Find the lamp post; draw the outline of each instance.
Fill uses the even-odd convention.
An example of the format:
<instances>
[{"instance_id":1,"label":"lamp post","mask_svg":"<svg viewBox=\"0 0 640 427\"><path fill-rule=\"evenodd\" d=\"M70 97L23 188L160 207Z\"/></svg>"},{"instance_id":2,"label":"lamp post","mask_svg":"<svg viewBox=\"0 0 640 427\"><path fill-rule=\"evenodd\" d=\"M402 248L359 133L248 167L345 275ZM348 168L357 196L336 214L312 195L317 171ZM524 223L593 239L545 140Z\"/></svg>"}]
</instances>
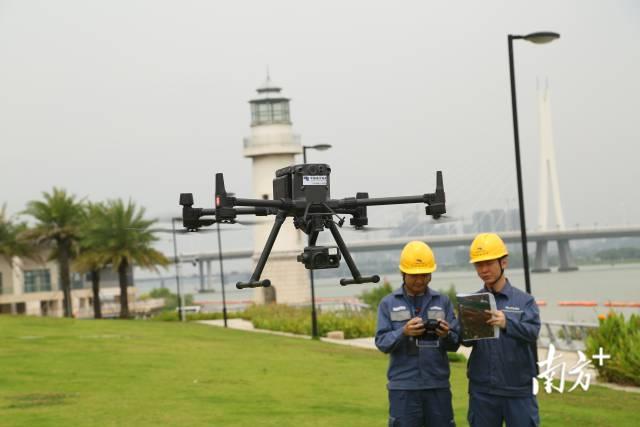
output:
<instances>
[{"instance_id":1,"label":"lamp post","mask_svg":"<svg viewBox=\"0 0 640 427\"><path fill-rule=\"evenodd\" d=\"M306 164L307 162L306 152L309 148L310 149L321 151L325 151L331 148L333 146L329 144L315 144L317 145L309 146L304 146L304 144L302 148L303 150L303 163Z\"/></svg>"},{"instance_id":2,"label":"lamp post","mask_svg":"<svg viewBox=\"0 0 640 427\"><path fill-rule=\"evenodd\" d=\"M220 275L221 287L222 291L223 311L224 327L227 328L227 311L225 289L224 277L223 266L223 260L221 238L220 227L218 222L216 222L217 232L218 247L218 251Z\"/></svg>"},{"instance_id":3,"label":"lamp post","mask_svg":"<svg viewBox=\"0 0 640 427\"><path fill-rule=\"evenodd\" d=\"M313 269L310 269L309 272L311 292L312 320L312 338L317 339L319 338L315 300L315 296L314 275ZM306 152L308 149L312 149L320 151L324 151L330 149L332 146L329 144L318 144L311 146L303 146L303 163L306 164L307 162ZM309 236L309 245L311 242L311 236Z\"/></svg>"},{"instance_id":4,"label":"lamp post","mask_svg":"<svg viewBox=\"0 0 640 427\"><path fill-rule=\"evenodd\" d=\"M527 242L523 190L519 138L516 97L515 78L513 54L513 40L521 39L538 44L544 44L554 41L560 37L559 33L549 32L537 32L526 35L508 35L508 46L511 90L512 110L514 134L515 152L516 167L518 191L520 223L523 263L526 292L531 295Z\"/></svg>"},{"instance_id":5,"label":"lamp post","mask_svg":"<svg viewBox=\"0 0 640 427\"><path fill-rule=\"evenodd\" d=\"M179 317L181 321L185 322L185 315L183 307L182 295L180 281L180 262L178 259L177 250L177 246L176 231L175 222L182 219L173 217L171 223L172 221L172 234L173 240L174 254L176 277L177 295L178 303Z\"/></svg>"}]
</instances>

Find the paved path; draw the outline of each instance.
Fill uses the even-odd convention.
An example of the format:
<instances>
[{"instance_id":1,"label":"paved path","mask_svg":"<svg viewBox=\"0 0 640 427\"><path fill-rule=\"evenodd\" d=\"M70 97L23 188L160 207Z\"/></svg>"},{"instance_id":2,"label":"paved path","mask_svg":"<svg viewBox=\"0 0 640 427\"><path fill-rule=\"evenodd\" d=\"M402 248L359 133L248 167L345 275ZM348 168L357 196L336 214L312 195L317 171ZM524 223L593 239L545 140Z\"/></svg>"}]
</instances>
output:
<instances>
[{"instance_id":1,"label":"paved path","mask_svg":"<svg viewBox=\"0 0 640 427\"><path fill-rule=\"evenodd\" d=\"M260 329L256 329L251 322L243 319L228 319L228 327L234 329L249 331L259 333L265 333L302 339L310 339L310 336L274 331ZM377 350L373 337L350 339L334 339L322 337L321 341L334 344L374 350ZM602 383L597 381L597 372L592 366L584 370L584 373L591 376L591 384L596 384L617 390L631 392L640 393L640 387L623 386L610 383ZM566 373L579 362L579 357L577 352L563 351L556 350L555 358L560 357L559 359L555 360L554 365L562 363L566 363ZM224 320L206 320L197 322L213 326L224 327ZM538 348L538 357L540 361L545 360L547 356L548 348ZM457 352L468 358L472 348L461 346ZM565 374L566 381L576 381L576 375ZM574 391L582 391L579 388ZM564 390L567 392L568 388Z\"/></svg>"}]
</instances>

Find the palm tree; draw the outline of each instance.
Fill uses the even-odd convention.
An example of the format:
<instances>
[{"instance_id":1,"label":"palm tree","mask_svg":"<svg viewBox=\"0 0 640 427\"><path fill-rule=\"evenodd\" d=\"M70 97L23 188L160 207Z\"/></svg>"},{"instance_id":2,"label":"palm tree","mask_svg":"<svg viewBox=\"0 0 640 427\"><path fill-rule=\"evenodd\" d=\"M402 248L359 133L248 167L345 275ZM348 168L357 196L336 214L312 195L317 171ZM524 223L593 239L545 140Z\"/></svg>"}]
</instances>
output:
<instances>
[{"instance_id":1,"label":"palm tree","mask_svg":"<svg viewBox=\"0 0 640 427\"><path fill-rule=\"evenodd\" d=\"M151 247L152 243L157 240L150 228L155 221L144 218L144 208L139 208L131 201L125 204L121 199L108 201L103 208L96 211L92 218L93 224L87 234L85 243L91 247L96 247L106 263L110 264L118 271L120 290L121 318L129 318L127 289L128 285L128 271L134 264L140 267L155 269L157 265L166 265L170 262L163 254Z\"/></svg>"},{"instance_id":2,"label":"palm tree","mask_svg":"<svg viewBox=\"0 0 640 427\"><path fill-rule=\"evenodd\" d=\"M36 244L50 245L53 249L52 258L57 259L60 275L60 281L63 293L64 303L64 317L72 317L71 291L70 264L76 250L80 234L80 228L85 216L85 210L82 201L78 201L74 195L68 194L65 190L54 187L51 193L43 192L44 201L29 201L24 212L37 220L36 225L23 234Z\"/></svg>"},{"instance_id":3,"label":"palm tree","mask_svg":"<svg viewBox=\"0 0 640 427\"><path fill-rule=\"evenodd\" d=\"M78 272L89 273L91 278L93 299L94 318L98 319L102 317L100 295L100 271L109 264L107 257L104 253L104 243L99 237L95 238L91 235L96 231L96 221L106 208L104 204L100 203L89 203L87 206L87 214L81 228L81 238L79 248L79 254L73 263L73 269Z\"/></svg>"},{"instance_id":4,"label":"palm tree","mask_svg":"<svg viewBox=\"0 0 640 427\"><path fill-rule=\"evenodd\" d=\"M94 313L94 318L98 319L102 318L100 294L100 271L106 266L106 262L102 254L97 252L93 252L91 248L81 246L80 253L73 263L73 269L78 272L85 273L89 273L92 284L93 305Z\"/></svg>"},{"instance_id":5,"label":"palm tree","mask_svg":"<svg viewBox=\"0 0 640 427\"><path fill-rule=\"evenodd\" d=\"M4 258L11 266L13 263L13 257L18 256L31 256L33 253L33 247L28 242L21 238L22 234L26 229L26 225L22 223L15 224L7 215L6 210L6 204L3 204L2 208L0 208L0 257Z\"/></svg>"}]
</instances>

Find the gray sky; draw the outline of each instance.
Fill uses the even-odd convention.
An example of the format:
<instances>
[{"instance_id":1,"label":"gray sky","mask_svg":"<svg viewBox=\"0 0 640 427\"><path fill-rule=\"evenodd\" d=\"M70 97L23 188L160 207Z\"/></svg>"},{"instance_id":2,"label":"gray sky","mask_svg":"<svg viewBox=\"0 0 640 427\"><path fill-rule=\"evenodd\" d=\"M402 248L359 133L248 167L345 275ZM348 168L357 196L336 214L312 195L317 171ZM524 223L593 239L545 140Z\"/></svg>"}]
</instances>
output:
<instances>
[{"instance_id":1,"label":"gray sky","mask_svg":"<svg viewBox=\"0 0 640 427\"><path fill-rule=\"evenodd\" d=\"M267 64L273 79L291 99L292 121L304 144L331 143L335 148L326 152L309 152L310 160L332 165L332 196L352 196L358 191L368 191L373 197L433 192L436 169L444 170L445 187L453 216L469 217L474 210L517 206L506 36L548 29L561 33L561 40L545 46L516 41L515 56L528 224L537 223L538 151L536 79L549 79L560 187L567 226L611 225L640 222L638 147L640 140L640 1L469 1L465 2L291 1L59 1L0 1L0 201L14 213L55 185L94 200L129 196L153 214L164 214L176 208L179 192L194 192L197 206L211 206L214 172L224 172L228 190L250 197L251 161L242 157L242 137L249 135L249 101L264 79ZM371 216L386 224L395 219L382 207Z\"/></svg>"}]
</instances>

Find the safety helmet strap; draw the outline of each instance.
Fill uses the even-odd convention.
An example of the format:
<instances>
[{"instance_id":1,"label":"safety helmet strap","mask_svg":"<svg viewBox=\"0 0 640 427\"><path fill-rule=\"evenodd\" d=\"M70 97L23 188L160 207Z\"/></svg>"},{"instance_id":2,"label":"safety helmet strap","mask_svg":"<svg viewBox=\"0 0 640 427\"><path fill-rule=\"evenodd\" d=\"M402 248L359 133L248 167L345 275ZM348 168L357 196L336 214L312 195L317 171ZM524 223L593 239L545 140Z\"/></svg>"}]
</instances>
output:
<instances>
[{"instance_id":1,"label":"safety helmet strap","mask_svg":"<svg viewBox=\"0 0 640 427\"><path fill-rule=\"evenodd\" d=\"M491 287L492 287L497 283L500 281L504 274L504 269L501 261L507 256L505 255L499 258L496 258L496 261L498 261L500 268L501 272L499 276L496 280L489 284L487 284Z\"/></svg>"}]
</instances>

